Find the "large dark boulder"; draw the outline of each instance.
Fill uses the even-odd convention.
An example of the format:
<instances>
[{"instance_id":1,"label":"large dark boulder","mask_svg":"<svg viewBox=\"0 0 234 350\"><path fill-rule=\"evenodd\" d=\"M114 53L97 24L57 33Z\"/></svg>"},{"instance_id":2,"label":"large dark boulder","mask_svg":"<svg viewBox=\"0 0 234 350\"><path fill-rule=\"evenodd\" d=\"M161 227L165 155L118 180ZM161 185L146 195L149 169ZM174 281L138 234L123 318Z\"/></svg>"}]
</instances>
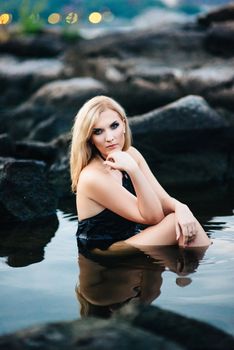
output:
<instances>
[{"instance_id":1,"label":"large dark boulder","mask_svg":"<svg viewBox=\"0 0 234 350\"><path fill-rule=\"evenodd\" d=\"M95 318L87 318L80 320L69 322L54 323L37 326L0 337L0 349L23 350L35 349L52 350L58 350L63 349L72 350L79 349L86 350L121 349L126 350L130 349L175 350L183 349L194 350L219 350L228 349L230 350L234 348L234 340L232 336L214 327L202 322L151 306L137 306L128 305L120 311L118 315L107 320Z\"/></svg>"},{"instance_id":2,"label":"large dark boulder","mask_svg":"<svg viewBox=\"0 0 234 350\"><path fill-rule=\"evenodd\" d=\"M105 86L100 82L91 78L72 78L74 79L60 80L46 84L42 87L26 102L8 113L4 114L7 121L7 128L9 133L16 139L21 139L29 136L30 139L45 141L49 141L58 136L62 133L70 130L75 116L79 108L89 99L97 95L106 93ZM53 121L53 128L47 126L52 117Z\"/></svg>"},{"instance_id":3,"label":"large dark boulder","mask_svg":"<svg viewBox=\"0 0 234 350\"><path fill-rule=\"evenodd\" d=\"M228 123L211 108L202 97L196 96L188 96L159 109L150 112L130 119L130 125L134 134L140 134L155 131L177 131L196 130L220 128L228 127Z\"/></svg>"},{"instance_id":4,"label":"large dark boulder","mask_svg":"<svg viewBox=\"0 0 234 350\"><path fill-rule=\"evenodd\" d=\"M234 19L233 21L221 23L217 23L207 30L206 39L205 37L204 44L205 48L211 52L216 55L220 55L228 57L232 57L234 54Z\"/></svg>"},{"instance_id":5,"label":"large dark boulder","mask_svg":"<svg viewBox=\"0 0 234 350\"><path fill-rule=\"evenodd\" d=\"M73 196L71 189L70 165L69 162L69 154L62 156L56 162L52 164L49 170L49 182L53 187L56 191L57 194L59 198L64 197L69 197Z\"/></svg>"},{"instance_id":6,"label":"large dark boulder","mask_svg":"<svg viewBox=\"0 0 234 350\"><path fill-rule=\"evenodd\" d=\"M124 308L119 311L120 319L124 319L134 326L138 328L146 330L163 337L180 345L185 349L194 350L213 350L234 349L234 337L204 322L180 315L174 312L163 310L157 307L139 305L136 307L133 305L129 304Z\"/></svg>"},{"instance_id":7,"label":"large dark boulder","mask_svg":"<svg viewBox=\"0 0 234 350\"><path fill-rule=\"evenodd\" d=\"M231 178L230 164L229 160L234 144L234 129L227 120L212 109L203 98L196 96L188 96L173 103L140 116L136 116L130 119L130 123L133 134L134 145L140 150L147 160L150 166L161 183L167 186L199 186L203 184L222 183Z\"/></svg>"},{"instance_id":8,"label":"large dark boulder","mask_svg":"<svg viewBox=\"0 0 234 350\"><path fill-rule=\"evenodd\" d=\"M32 159L45 161L45 162L50 164L54 162L56 160L57 156L57 149L53 144L27 140L28 141L19 141L15 142L15 155L14 153L15 158L22 159Z\"/></svg>"},{"instance_id":9,"label":"large dark boulder","mask_svg":"<svg viewBox=\"0 0 234 350\"><path fill-rule=\"evenodd\" d=\"M51 81L68 78L69 70L59 59L27 59L22 61L18 57L8 56L4 56L0 58L0 75L1 93L0 98L1 108L11 108L27 99L38 89L45 84Z\"/></svg>"},{"instance_id":10,"label":"large dark boulder","mask_svg":"<svg viewBox=\"0 0 234 350\"><path fill-rule=\"evenodd\" d=\"M6 336L0 338L0 349L22 350L20 349L28 350L36 348L47 350L73 350L77 349L88 350L100 350L107 349L114 350L120 349L125 350L134 349L165 350L179 350L185 349L174 343L143 330L132 327L126 323L121 323L111 322L107 320L100 320L92 318L81 321L63 322L39 326L10 335Z\"/></svg>"},{"instance_id":11,"label":"large dark boulder","mask_svg":"<svg viewBox=\"0 0 234 350\"><path fill-rule=\"evenodd\" d=\"M0 157L13 157L15 152L15 145L13 141L9 135L7 134L0 134Z\"/></svg>"},{"instance_id":12,"label":"large dark boulder","mask_svg":"<svg viewBox=\"0 0 234 350\"><path fill-rule=\"evenodd\" d=\"M15 160L11 159L12 160L2 159L2 165L0 171L0 219L1 223L19 221L32 221L55 214L57 206L57 197L52 187L48 184L46 164L38 161Z\"/></svg>"},{"instance_id":13,"label":"large dark boulder","mask_svg":"<svg viewBox=\"0 0 234 350\"><path fill-rule=\"evenodd\" d=\"M6 40L0 41L0 49L1 53L13 54L13 55L25 58L27 57L30 58L34 57L38 58L38 57L42 58L53 57L57 56L64 51L67 45L66 41L62 37L61 35L51 32L52 33L40 31L42 33L27 35L14 35L14 33Z\"/></svg>"},{"instance_id":14,"label":"large dark boulder","mask_svg":"<svg viewBox=\"0 0 234 350\"><path fill-rule=\"evenodd\" d=\"M234 21L234 4L232 3L228 4L226 4L222 6L215 8L214 9L207 12L203 13L198 16L198 23L202 24L203 25L209 25L216 22L223 22L230 21L230 20Z\"/></svg>"},{"instance_id":15,"label":"large dark boulder","mask_svg":"<svg viewBox=\"0 0 234 350\"><path fill-rule=\"evenodd\" d=\"M0 157L11 157L17 159L22 159L41 160L46 162L50 164L55 161L59 152L55 142L51 143L45 143L37 141L32 141L28 140L22 141L15 141L7 134L0 134Z\"/></svg>"}]
</instances>

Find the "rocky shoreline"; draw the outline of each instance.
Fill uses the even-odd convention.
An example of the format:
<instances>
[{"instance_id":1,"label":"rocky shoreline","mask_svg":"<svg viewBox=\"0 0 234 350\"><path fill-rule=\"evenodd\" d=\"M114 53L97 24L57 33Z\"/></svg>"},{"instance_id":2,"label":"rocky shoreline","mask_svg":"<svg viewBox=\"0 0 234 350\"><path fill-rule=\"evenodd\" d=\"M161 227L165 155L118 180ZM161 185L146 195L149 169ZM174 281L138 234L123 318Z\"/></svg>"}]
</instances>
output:
<instances>
[{"instance_id":1,"label":"rocky shoreline","mask_svg":"<svg viewBox=\"0 0 234 350\"><path fill-rule=\"evenodd\" d=\"M5 221L33 220L55 212L57 200L72 195L70 189L68 152L70 139L70 130L77 111L86 100L98 94L106 94L116 99L125 107L132 127L134 143L143 153L164 186L188 186L226 185L234 182L234 160L233 156L234 132L234 116L233 112L234 100L234 51L233 30L234 26L233 5L231 4L198 18L197 22L166 25L164 29L157 27L138 29L121 33L112 33L89 40L79 38L71 43L63 38L61 34L46 31L38 36L17 36L12 34L0 42L0 80L3 91L0 98L1 103L0 118L0 158L1 169L0 186L0 212ZM12 214L14 210L11 200L15 201L11 188L20 184L26 166L33 182L33 169L43 169L44 175L40 185L46 189L44 193L45 198L38 198L38 188L34 186L25 190L34 201L42 204L45 210L32 209L30 215ZM18 179L12 181L9 168L17 169ZM48 208L43 204L49 197L51 202Z\"/></svg>"}]
</instances>

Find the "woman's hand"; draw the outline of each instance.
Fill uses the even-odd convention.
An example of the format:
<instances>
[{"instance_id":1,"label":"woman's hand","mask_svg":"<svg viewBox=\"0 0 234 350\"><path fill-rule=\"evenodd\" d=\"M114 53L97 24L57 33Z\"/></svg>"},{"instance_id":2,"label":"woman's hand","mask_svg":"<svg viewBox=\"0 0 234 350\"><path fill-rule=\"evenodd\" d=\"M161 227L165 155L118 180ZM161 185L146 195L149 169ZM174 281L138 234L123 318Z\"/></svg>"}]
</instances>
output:
<instances>
[{"instance_id":1,"label":"woman's hand","mask_svg":"<svg viewBox=\"0 0 234 350\"><path fill-rule=\"evenodd\" d=\"M183 244L184 246L188 246L195 238L197 234L198 230L198 229L195 217L187 206L181 203L176 201L175 209L176 225L176 235L177 241L180 237L182 233L183 237Z\"/></svg>"},{"instance_id":2,"label":"woman's hand","mask_svg":"<svg viewBox=\"0 0 234 350\"><path fill-rule=\"evenodd\" d=\"M134 171L138 166L136 162L127 152L121 151L112 151L107 157L105 162L104 160L104 164L110 167L110 169L118 170L122 170L127 172L128 173L134 172Z\"/></svg>"}]
</instances>

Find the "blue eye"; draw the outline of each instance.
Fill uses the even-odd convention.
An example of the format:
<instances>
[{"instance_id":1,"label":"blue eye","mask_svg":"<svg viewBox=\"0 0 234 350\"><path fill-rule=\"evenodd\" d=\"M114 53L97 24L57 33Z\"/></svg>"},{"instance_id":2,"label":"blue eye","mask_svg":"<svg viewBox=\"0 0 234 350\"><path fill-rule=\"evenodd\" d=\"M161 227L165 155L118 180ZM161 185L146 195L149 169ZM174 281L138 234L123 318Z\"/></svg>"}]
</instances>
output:
<instances>
[{"instance_id":1,"label":"blue eye","mask_svg":"<svg viewBox=\"0 0 234 350\"><path fill-rule=\"evenodd\" d=\"M119 123L118 122L114 122L111 126L112 129L116 129L119 125Z\"/></svg>"},{"instance_id":2,"label":"blue eye","mask_svg":"<svg viewBox=\"0 0 234 350\"><path fill-rule=\"evenodd\" d=\"M94 129L93 132L94 135L100 135L102 131L102 129Z\"/></svg>"}]
</instances>

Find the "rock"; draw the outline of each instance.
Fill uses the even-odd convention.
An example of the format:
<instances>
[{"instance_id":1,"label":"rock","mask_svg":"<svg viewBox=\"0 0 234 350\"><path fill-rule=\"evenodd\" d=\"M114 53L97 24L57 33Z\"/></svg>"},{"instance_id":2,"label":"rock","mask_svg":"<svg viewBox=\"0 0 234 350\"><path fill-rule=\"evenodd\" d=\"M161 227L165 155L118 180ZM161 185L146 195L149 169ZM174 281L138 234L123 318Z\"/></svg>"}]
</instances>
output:
<instances>
[{"instance_id":1,"label":"rock","mask_svg":"<svg viewBox=\"0 0 234 350\"><path fill-rule=\"evenodd\" d=\"M57 156L57 150L55 146L51 144L37 141L17 141L15 144L15 152L14 154L15 158L20 159L28 159L41 160L45 162L50 164L56 160Z\"/></svg>"},{"instance_id":2,"label":"rock","mask_svg":"<svg viewBox=\"0 0 234 350\"><path fill-rule=\"evenodd\" d=\"M47 163L53 163L56 159L58 154L58 150L55 141L53 144L40 142L36 141L18 141L14 142L11 137L7 134L0 134L0 157L11 157L17 159L22 159L41 160Z\"/></svg>"},{"instance_id":3,"label":"rock","mask_svg":"<svg viewBox=\"0 0 234 350\"><path fill-rule=\"evenodd\" d=\"M205 25L209 25L215 22L223 22L232 20L233 22L234 18L234 4L232 3L228 4L226 4L222 6L216 8L205 13L200 14L197 19L199 24Z\"/></svg>"},{"instance_id":4,"label":"rock","mask_svg":"<svg viewBox=\"0 0 234 350\"><path fill-rule=\"evenodd\" d=\"M218 107L222 107L226 109L225 113L226 115L228 111L232 112L234 107L234 86L231 86L227 84L226 86L221 87L218 89L211 90L206 93L207 99L212 105ZM234 125L233 124L234 120L233 114L230 119L230 124Z\"/></svg>"},{"instance_id":5,"label":"rock","mask_svg":"<svg viewBox=\"0 0 234 350\"><path fill-rule=\"evenodd\" d=\"M212 25L212 27L208 29L204 42L204 45L206 49L214 54L219 55L221 55L226 57L230 57L234 55L234 21L230 21L230 22L219 23Z\"/></svg>"},{"instance_id":6,"label":"rock","mask_svg":"<svg viewBox=\"0 0 234 350\"><path fill-rule=\"evenodd\" d=\"M205 152L201 150L194 152L187 152L176 154L159 153L159 151L155 150L155 143L153 143L152 138L148 138L148 141L146 145L142 147L142 142L138 145L136 142L136 146L144 155L159 182L165 187L178 188L182 189L189 188L197 189L202 186L222 184L226 182L229 171L228 157L226 154L219 152Z\"/></svg>"},{"instance_id":7,"label":"rock","mask_svg":"<svg viewBox=\"0 0 234 350\"><path fill-rule=\"evenodd\" d=\"M6 258L6 262L9 266L14 267L18 267L27 266L31 264L41 262L44 258L44 249L51 240L55 233L58 227L58 219L56 215L52 215L52 216L44 218L40 218L37 222L26 222L14 224L15 223L9 223L9 225L1 225L1 237L0 256Z\"/></svg>"},{"instance_id":8,"label":"rock","mask_svg":"<svg viewBox=\"0 0 234 350\"><path fill-rule=\"evenodd\" d=\"M177 68L162 66L161 67L149 62L149 61L145 60L137 65L135 65L127 70L128 79L135 79L133 78L139 79L139 78L150 82L155 84L160 83L171 81L174 83L177 79L181 78L183 73L181 69Z\"/></svg>"},{"instance_id":9,"label":"rock","mask_svg":"<svg viewBox=\"0 0 234 350\"><path fill-rule=\"evenodd\" d=\"M141 113L151 110L169 103L183 97L184 93L180 86L179 80L183 70L166 67L161 67L154 64L146 59L139 62L133 60L130 67L125 66L125 78L123 81L113 85L109 84L109 89L112 93L114 97L121 101L122 105L132 114Z\"/></svg>"},{"instance_id":10,"label":"rock","mask_svg":"<svg viewBox=\"0 0 234 350\"><path fill-rule=\"evenodd\" d=\"M139 116L132 117L130 120L130 125L134 134L140 134L155 131L178 131L195 130L219 128L224 128L229 124L210 107L202 97L196 96L187 96L175 102L161 108Z\"/></svg>"},{"instance_id":11,"label":"rock","mask_svg":"<svg viewBox=\"0 0 234 350\"><path fill-rule=\"evenodd\" d=\"M15 147L14 143L8 134L0 134L0 157L10 157L14 156L15 152Z\"/></svg>"},{"instance_id":12,"label":"rock","mask_svg":"<svg viewBox=\"0 0 234 350\"><path fill-rule=\"evenodd\" d=\"M132 348L136 349L146 349L171 350L178 350L183 348L174 343L145 331L132 327L125 323L119 324L105 320L91 318L86 320L60 323L49 324L44 326L39 326L10 335L6 336L0 338L0 349L4 350L8 348L12 350L17 350L21 349L30 350L36 347L40 349L50 350L55 349L68 349L66 350L79 349L87 350L120 349L127 350Z\"/></svg>"},{"instance_id":13,"label":"rock","mask_svg":"<svg viewBox=\"0 0 234 350\"><path fill-rule=\"evenodd\" d=\"M66 78L69 74L69 70L62 62L57 59L41 59L19 60L18 58L10 56L3 56L0 60L0 83L2 87L2 92L0 99L1 106L7 108L11 105L11 107L20 103L26 99L34 92L43 85L51 81Z\"/></svg>"},{"instance_id":14,"label":"rock","mask_svg":"<svg viewBox=\"0 0 234 350\"><path fill-rule=\"evenodd\" d=\"M71 190L70 166L69 161L70 161L69 156L69 149L71 141L71 134L67 133L59 136L58 138L54 139L51 143L57 150L57 158L55 162L51 166L49 170L49 180L50 184L54 187L59 198L63 198L63 204L66 197L70 197L75 197ZM73 211L76 213L76 204Z\"/></svg>"},{"instance_id":15,"label":"rock","mask_svg":"<svg viewBox=\"0 0 234 350\"><path fill-rule=\"evenodd\" d=\"M66 155L62 157L50 167L49 174L49 183L52 185L56 192L59 198L65 197L69 197L73 196L71 189L70 167L68 155Z\"/></svg>"},{"instance_id":16,"label":"rock","mask_svg":"<svg viewBox=\"0 0 234 350\"><path fill-rule=\"evenodd\" d=\"M4 161L0 171L1 171L0 182L0 218L1 224L4 223L18 221L31 221L55 214L57 206L57 199L56 195L48 183L45 163L37 161L9 160L10 159Z\"/></svg>"},{"instance_id":17,"label":"rock","mask_svg":"<svg viewBox=\"0 0 234 350\"><path fill-rule=\"evenodd\" d=\"M200 40L203 35L196 30L186 30L183 25L174 28L163 28L137 29L130 31L119 33L109 33L98 38L87 40L81 40L68 51L65 56L69 61L74 63L76 67L78 62L75 64L75 55L80 58L85 57L87 58L94 57L126 58L143 56L148 57L160 57L160 55L166 53L171 45L172 50L179 47L183 50L193 47L200 46ZM168 59L172 59L172 57L168 57ZM193 43L191 40L193 37Z\"/></svg>"},{"instance_id":18,"label":"rock","mask_svg":"<svg viewBox=\"0 0 234 350\"><path fill-rule=\"evenodd\" d=\"M69 131L70 128L71 130L72 124L70 119L69 125L65 123L63 116L58 113L54 115L47 119L41 122L29 133L28 138L28 139L33 140L40 140L46 142L50 141L62 134ZM74 113L70 115L72 116L76 115Z\"/></svg>"},{"instance_id":19,"label":"rock","mask_svg":"<svg viewBox=\"0 0 234 350\"><path fill-rule=\"evenodd\" d=\"M175 101L178 99L191 94L203 96L212 106L222 106L228 108L232 108L233 104L232 102L233 98L232 94L234 77L233 72L234 60L230 59L224 64L224 59L217 59L212 62L208 63L204 66L188 69L174 68L163 66L158 66L146 59L141 62L132 61L132 67L126 67L125 79L122 83L118 83L114 85L109 85L109 90L112 91L113 96L117 97L131 114L141 114ZM221 96L223 89L230 98L222 98Z\"/></svg>"},{"instance_id":20,"label":"rock","mask_svg":"<svg viewBox=\"0 0 234 350\"><path fill-rule=\"evenodd\" d=\"M34 57L38 58L45 57L54 57L63 52L67 45L60 35L56 35L55 33L43 33L43 32L38 35L32 35L11 36L8 40L0 42L0 49L1 53L12 54L19 57Z\"/></svg>"},{"instance_id":21,"label":"rock","mask_svg":"<svg viewBox=\"0 0 234 350\"><path fill-rule=\"evenodd\" d=\"M234 337L206 323L190 318L178 314L170 311L163 310L157 307L138 305L137 307L133 305L129 304L126 307L121 309L117 318L119 321L124 320L129 322L133 326L156 334L176 343L185 349L194 350L213 350L234 349Z\"/></svg>"},{"instance_id":22,"label":"rock","mask_svg":"<svg viewBox=\"0 0 234 350\"><path fill-rule=\"evenodd\" d=\"M48 324L37 326L0 337L0 350L8 349L15 350L23 349L28 350L36 348L48 350L59 349L65 349L69 350L76 349L98 350L109 349L146 349L177 350L181 349L204 350L213 350L233 349L234 343L233 337L214 327L202 322L151 306L134 306L130 304L122 309L110 319L100 319L91 317L69 322L61 322Z\"/></svg>"},{"instance_id":23,"label":"rock","mask_svg":"<svg viewBox=\"0 0 234 350\"><path fill-rule=\"evenodd\" d=\"M225 65L221 62L216 62L199 68L193 69L183 73L178 80L178 84L180 85L180 89L189 94L199 95L204 97L206 99L213 104L215 104L215 95L217 94L225 88L228 90L231 90L233 85L234 79L234 71L233 73L234 60L229 60ZM214 98L210 101L210 94L213 94Z\"/></svg>"},{"instance_id":24,"label":"rock","mask_svg":"<svg viewBox=\"0 0 234 350\"><path fill-rule=\"evenodd\" d=\"M159 67L167 66L175 68L178 67L190 67L207 61L211 56L204 50L203 41L206 33L195 26L180 25L175 28L165 28L156 29L156 28L136 30L119 33L112 33L93 39L80 41L68 49L64 56L64 61L73 68L75 74L89 75L96 77L96 73L99 69L101 59L112 60L119 60L121 66L131 66L132 63L137 66L144 59ZM109 65L107 62L107 69L109 69Z\"/></svg>"},{"instance_id":25,"label":"rock","mask_svg":"<svg viewBox=\"0 0 234 350\"><path fill-rule=\"evenodd\" d=\"M188 96L173 103L140 116L136 116L130 119L130 123L133 134L134 145L145 157L158 180L165 186L199 186L206 184L225 183L229 170L228 160L234 146L234 129L222 116L218 114L207 104L205 100L197 96Z\"/></svg>"},{"instance_id":26,"label":"rock","mask_svg":"<svg viewBox=\"0 0 234 350\"><path fill-rule=\"evenodd\" d=\"M46 84L41 88L26 102L15 109L5 116L8 120L7 128L12 137L19 139L25 138L30 134L30 139L36 139L37 132L32 130L36 127L40 129L40 135L42 135L43 124L51 117L55 117L56 119L53 125L54 130L50 130L48 135L44 134L42 141L49 141L54 138L65 132L70 131L75 116L79 108L90 98L97 95L106 93L104 85L100 82L91 78L72 78L74 79L60 80Z\"/></svg>"}]
</instances>

